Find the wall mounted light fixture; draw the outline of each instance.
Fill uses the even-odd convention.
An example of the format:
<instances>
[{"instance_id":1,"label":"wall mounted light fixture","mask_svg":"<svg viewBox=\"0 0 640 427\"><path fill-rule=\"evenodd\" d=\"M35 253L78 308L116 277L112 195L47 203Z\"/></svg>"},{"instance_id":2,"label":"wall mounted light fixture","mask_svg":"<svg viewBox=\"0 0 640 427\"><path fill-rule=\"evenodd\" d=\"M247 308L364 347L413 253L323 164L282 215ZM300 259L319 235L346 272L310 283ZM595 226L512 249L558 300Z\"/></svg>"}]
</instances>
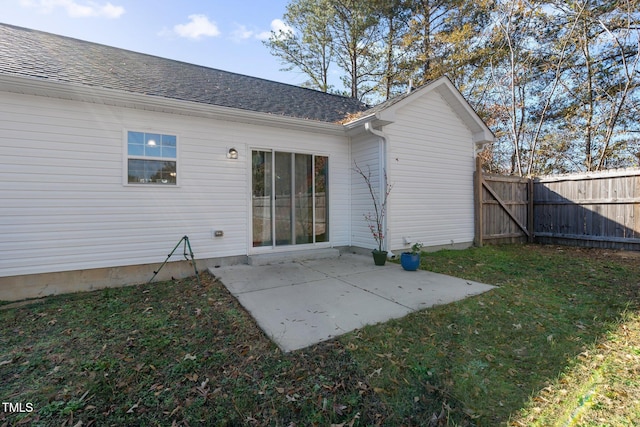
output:
<instances>
[{"instance_id":1,"label":"wall mounted light fixture","mask_svg":"<svg viewBox=\"0 0 640 427\"><path fill-rule=\"evenodd\" d=\"M230 159L238 159L238 151L234 148L230 148L227 154L227 158Z\"/></svg>"}]
</instances>

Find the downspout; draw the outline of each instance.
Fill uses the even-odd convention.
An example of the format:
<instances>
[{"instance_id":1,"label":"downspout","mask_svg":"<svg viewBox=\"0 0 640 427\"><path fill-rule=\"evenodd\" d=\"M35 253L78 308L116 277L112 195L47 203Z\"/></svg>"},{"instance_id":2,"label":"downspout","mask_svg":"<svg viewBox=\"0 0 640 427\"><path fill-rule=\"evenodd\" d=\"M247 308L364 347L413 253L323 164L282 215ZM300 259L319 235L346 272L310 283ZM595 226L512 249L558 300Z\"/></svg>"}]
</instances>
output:
<instances>
[{"instance_id":1,"label":"downspout","mask_svg":"<svg viewBox=\"0 0 640 427\"><path fill-rule=\"evenodd\" d=\"M387 186L388 170L387 171L388 159L388 151L387 147L388 143L388 136L382 131L374 128L371 122L366 122L364 125L364 129L371 134L380 138L379 163L379 177L382 177L379 181L379 194L383 195L386 194ZM396 256L389 250L389 240L390 236L388 232L388 228L389 204L387 204L386 214L383 221L383 231L385 238L385 247L382 249L388 252L387 258L393 258Z\"/></svg>"}]
</instances>

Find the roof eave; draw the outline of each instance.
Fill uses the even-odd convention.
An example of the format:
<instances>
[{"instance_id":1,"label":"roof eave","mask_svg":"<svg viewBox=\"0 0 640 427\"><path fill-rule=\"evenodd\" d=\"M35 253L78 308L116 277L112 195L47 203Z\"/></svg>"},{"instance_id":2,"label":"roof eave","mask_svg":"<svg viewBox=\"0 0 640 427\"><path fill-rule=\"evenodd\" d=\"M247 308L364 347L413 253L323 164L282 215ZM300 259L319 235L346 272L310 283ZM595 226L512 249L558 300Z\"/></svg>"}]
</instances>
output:
<instances>
[{"instance_id":1,"label":"roof eave","mask_svg":"<svg viewBox=\"0 0 640 427\"><path fill-rule=\"evenodd\" d=\"M374 113L363 116L356 119L343 125L348 135L352 136L360 133L365 132L365 124L370 123L375 128L380 128L394 122L395 120L395 113L384 110L382 111L378 111Z\"/></svg>"},{"instance_id":2,"label":"roof eave","mask_svg":"<svg viewBox=\"0 0 640 427\"><path fill-rule=\"evenodd\" d=\"M235 122L307 131L311 130L328 134L345 136L345 128L339 124L266 113L208 104L104 88L52 81L30 77L0 75L0 91L70 100L128 108L140 109L149 111L231 121Z\"/></svg>"},{"instance_id":3,"label":"roof eave","mask_svg":"<svg viewBox=\"0 0 640 427\"><path fill-rule=\"evenodd\" d=\"M475 145L479 146L479 148L483 148L485 145L493 143L495 140L495 136L489 129L484 129L480 131L473 134L473 141Z\"/></svg>"}]
</instances>

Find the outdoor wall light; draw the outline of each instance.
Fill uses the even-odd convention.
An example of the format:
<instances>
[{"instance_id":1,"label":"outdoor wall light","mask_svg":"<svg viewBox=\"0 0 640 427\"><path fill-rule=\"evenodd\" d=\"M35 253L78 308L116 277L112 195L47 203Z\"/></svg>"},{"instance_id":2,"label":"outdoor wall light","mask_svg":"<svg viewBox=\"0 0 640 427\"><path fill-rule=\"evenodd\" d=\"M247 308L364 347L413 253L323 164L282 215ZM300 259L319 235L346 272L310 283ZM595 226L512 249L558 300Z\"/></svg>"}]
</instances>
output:
<instances>
[{"instance_id":1,"label":"outdoor wall light","mask_svg":"<svg viewBox=\"0 0 640 427\"><path fill-rule=\"evenodd\" d=\"M227 154L227 158L230 159L238 159L238 151L234 148L230 148Z\"/></svg>"}]
</instances>

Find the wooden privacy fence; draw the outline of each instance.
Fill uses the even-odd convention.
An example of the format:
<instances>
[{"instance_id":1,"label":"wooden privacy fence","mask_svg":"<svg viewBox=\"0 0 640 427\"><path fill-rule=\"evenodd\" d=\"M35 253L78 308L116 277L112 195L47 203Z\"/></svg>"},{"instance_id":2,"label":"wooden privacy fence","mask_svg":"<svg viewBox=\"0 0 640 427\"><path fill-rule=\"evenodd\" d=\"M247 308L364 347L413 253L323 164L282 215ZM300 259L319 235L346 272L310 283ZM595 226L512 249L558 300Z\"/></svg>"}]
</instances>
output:
<instances>
[{"instance_id":1,"label":"wooden privacy fence","mask_svg":"<svg viewBox=\"0 0 640 427\"><path fill-rule=\"evenodd\" d=\"M537 241L544 243L636 250L640 250L640 169L628 169L591 173L587 173L559 176L542 177L534 179L534 233Z\"/></svg>"},{"instance_id":2,"label":"wooden privacy fence","mask_svg":"<svg viewBox=\"0 0 640 427\"><path fill-rule=\"evenodd\" d=\"M486 243L491 244L529 242L533 242L532 223L533 218L532 192L532 180L524 178L507 176L489 175L476 172L483 170L479 159L476 167L475 184L476 215L475 226L476 245L481 246Z\"/></svg>"},{"instance_id":3,"label":"wooden privacy fence","mask_svg":"<svg viewBox=\"0 0 640 427\"><path fill-rule=\"evenodd\" d=\"M542 243L635 250L640 250L640 169L620 170L533 178L533 179L482 174L476 173L475 180L476 215L476 245L534 241ZM481 170L479 162L477 170Z\"/></svg>"}]
</instances>

